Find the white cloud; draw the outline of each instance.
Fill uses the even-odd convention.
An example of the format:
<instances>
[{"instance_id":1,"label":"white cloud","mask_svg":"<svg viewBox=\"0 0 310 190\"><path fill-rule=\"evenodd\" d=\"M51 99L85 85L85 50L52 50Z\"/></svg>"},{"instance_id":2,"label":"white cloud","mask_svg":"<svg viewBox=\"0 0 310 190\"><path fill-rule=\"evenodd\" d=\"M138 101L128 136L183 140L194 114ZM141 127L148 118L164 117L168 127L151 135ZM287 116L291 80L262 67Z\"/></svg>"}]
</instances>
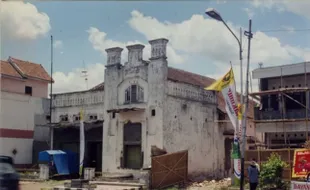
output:
<instances>
[{"instance_id":1,"label":"white cloud","mask_svg":"<svg viewBox=\"0 0 310 190\"><path fill-rule=\"evenodd\" d=\"M101 52L103 54L101 55L106 55L105 49L113 47L120 47L124 49L122 58L123 62L127 61L127 57L128 51L127 52L126 46L136 44L141 44L145 45L145 47L143 53L143 57L146 61L150 58L151 52L151 48L149 44L145 44L141 42L137 41L133 41L123 42L115 41L107 38L107 34L105 32L101 31L98 28L92 27L87 30L87 31L89 35L89 40L92 44L94 49ZM184 62L186 58L185 56L182 56L177 53L176 52L169 44L167 47L167 55L169 58L170 63L178 64Z\"/></svg>"},{"instance_id":2,"label":"white cloud","mask_svg":"<svg viewBox=\"0 0 310 190\"><path fill-rule=\"evenodd\" d=\"M169 40L167 51L169 64L174 63L186 63L195 62L195 55L204 56L211 60L210 71L214 73L208 76L215 78L221 77L229 68L229 61L232 61L238 87L240 90L240 72L237 42L221 22L206 18L201 15L195 15L181 22L176 23L166 22L162 22L152 17L146 16L138 11L132 11L131 16L128 22L131 28L143 35L148 40L165 37ZM301 60L306 60L310 58L310 49L298 47L282 44L278 38L272 37L259 31L254 33L254 38L252 39L251 52L251 66L250 71L258 67L258 63L261 62L267 66L291 63L297 58ZM94 27L90 27L87 31L89 35L88 39L92 44L94 49L100 52L105 56L106 54L105 49L113 47L120 47L124 48L122 60L127 62L127 51L126 46L143 42L135 41L122 42L108 38L108 34ZM72 90L85 89L85 83L81 77L81 69L77 69L67 74L61 73L55 73L54 77L59 86L57 86L58 91L68 91ZM89 86L93 86L104 80L104 64L96 64L88 66L89 76L93 78L89 80ZM244 76L243 80L245 80L247 50L243 48L243 70ZM144 50L144 59L147 60L150 56L150 44L143 44L146 46ZM228 23L233 32L239 34L239 26ZM257 81L253 79L252 83L253 91L257 91ZM243 42L245 47L247 47L247 41L244 36ZM190 56L194 60L187 60Z\"/></svg>"},{"instance_id":3,"label":"white cloud","mask_svg":"<svg viewBox=\"0 0 310 190\"><path fill-rule=\"evenodd\" d=\"M9 38L26 39L35 39L40 36L45 35L51 29L49 16L45 13L37 11L39 10L31 3L26 3L18 1L14 2L1 1L0 20L1 24L2 36Z\"/></svg>"},{"instance_id":4,"label":"white cloud","mask_svg":"<svg viewBox=\"0 0 310 190\"><path fill-rule=\"evenodd\" d=\"M63 42L60 40L56 40L55 42L54 40L53 47L56 48L62 48L63 46Z\"/></svg>"},{"instance_id":5,"label":"white cloud","mask_svg":"<svg viewBox=\"0 0 310 190\"><path fill-rule=\"evenodd\" d=\"M253 10L249 8L244 8L244 10L247 14L249 18L253 18L253 17L255 14Z\"/></svg>"},{"instance_id":6,"label":"white cloud","mask_svg":"<svg viewBox=\"0 0 310 190\"><path fill-rule=\"evenodd\" d=\"M201 15L194 15L188 19L178 23L160 22L155 18L143 15L143 14L137 11L132 11L129 23L132 28L145 36L148 40L160 37L165 37L169 39L169 43L173 49L182 51L188 54L194 55L197 54L205 56L213 61L213 66L219 69L214 69L222 73L214 73L214 75L219 76L228 70L230 60L234 65L237 64L236 75L237 84L240 84L239 74L240 75L238 51L238 46L236 41L234 38L223 24L214 20L206 18ZM251 51L251 70L257 67L258 62L263 62L265 66L284 64L291 63L297 58L304 60L309 57L310 50L297 47L292 47L281 43L277 38L269 36L262 32L255 32L252 40ZM235 34L239 34L239 31L236 26L229 23L228 24ZM243 57L244 61L244 70L245 68L247 50L244 49ZM247 41L245 38L243 41L245 47L247 47Z\"/></svg>"},{"instance_id":7,"label":"white cloud","mask_svg":"<svg viewBox=\"0 0 310 190\"><path fill-rule=\"evenodd\" d=\"M309 9L310 5L310 1L304 0L294 0L296 1L290 0L280 0L282 1L276 0L252 0L252 4L254 7L258 7L271 9L272 8L276 8L277 11L281 12L286 11L291 12L298 15L303 16L309 19L310 19L310 14Z\"/></svg>"},{"instance_id":8,"label":"white cloud","mask_svg":"<svg viewBox=\"0 0 310 190\"><path fill-rule=\"evenodd\" d=\"M82 68L77 68L72 71L68 73L58 72L53 73L53 78L55 82L53 86L53 93L59 93L75 91L79 91L86 90L88 85L88 89L89 89L95 86L104 81L104 76L105 68L104 64L98 63L95 64L91 64L86 67L87 75L88 73L87 79L88 79L86 84L85 80L86 79L82 77L82 71L86 69Z\"/></svg>"}]
</instances>

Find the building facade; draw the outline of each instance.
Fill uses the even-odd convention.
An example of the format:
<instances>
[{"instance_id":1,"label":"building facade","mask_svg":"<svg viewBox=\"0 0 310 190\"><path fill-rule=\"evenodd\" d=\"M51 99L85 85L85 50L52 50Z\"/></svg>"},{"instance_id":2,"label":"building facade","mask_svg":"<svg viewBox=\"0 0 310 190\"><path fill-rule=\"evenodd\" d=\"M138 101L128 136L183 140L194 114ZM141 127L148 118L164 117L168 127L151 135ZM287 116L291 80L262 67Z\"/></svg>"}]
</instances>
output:
<instances>
[{"instance_id":1,"label":"building facade","mask_svg":"<svg viewBox=\"0 0 310 190\"><path fill-rule=\"evenodd\" d=\"M104 89L102 85L99 85L87 91L74 92L57 94L53 94L52 118L54 131L54 149L69 150L76 152L79 152L80 138L80 112L83 108L84 116L85 142L85 167L94 167L97 171L101 171L102 149L102 133L103 129Z\"/></svg>"},{"instance_id":2,"label":"building facade","mask_svg":"<svg viewBox=\"0 0 310 190\"><path fill-rule=\"evenodd\" d=\"M103 137L102 172L128 172L150 166L151 162L151 146L155 145L159 148L163 148L170 152L189 150L189 174L194 175L223 176L226 170L230 170L230 154L233 131L232 125L227 120L223 97L215 92L203 89L213 83L214 79L169 67L166 53L167 39L157 39L149 42L151 46L151 55L149 61L142 60L144 46L139 44L128 46L128 61L121 65L121 53L123 49L118 47L107 49L107 60L104 83L105 92L104 99L104 128ZM255 136L253 130L248 130L248 136Z\"/></svg>"},{"instance_id":3,"label":"building facade","mask_svg":"<svg viewBox=\"0 0 310 190\"><path fill-rule=\"evenodd\" d=\"M49 102L47 98L48 92L48 85L51 80L49 75L41 65L9 57L8 61L1 61L1 100L0 102L1 106L0 119L1 123L0 128L0 141L1 146L0 153L2 155L13 156L16 165L28 165L32 164L33 152L33 142L35 134L35 126L38 125L47 123L49 115Z\"/></svg>"},{"instance_id":4,"label":"building facade","mask_svg":"<svg viewBox=\"0 0 310 190\"><path fill-rule=\"evenodd\" d=\"M265 143L268 148L277 148L290 147L294 148L301 147L307 138L309 129L308 123L309 111L305 108L309 108L309 94L308 85L310 81L309 70L310 72L310 61L302 63L272 67L261 68L253 70L253 79L259 79L259 87L260 91L252 94L252 96L257 96L261 102L261 106L255 108L255 123L257 131L265 134Z\"/></svg>"},{"instance_id":5,"label":"building facade","mask_svg":"<svg viewBox=\"0 0 310 190\"><path fill-rule=\"evenodd\" d=\"M203 90L204 88L212 84L214 79L167 66L169 61L166 55L166 47L169 40L163 39L151 40L152 53L148 61L142 59L144 46L139 44L128 46L128 61L123 64L121 62L121 53L123 49L118 47L107 49L107 61L104 82L87 91L58 94L53 94L53 105L54 149L68 149L79 152L79 111L83 108L85 116L85 136L86 140L85 167L95 166L97 170L105 172L127 172L131 173L151 165L151 147L165 148L169 153L184 150L189 150L189 171L191 175L201 175L221 177L228 174L231 167L230 151L234 132L233 127L225 111L225 103L221 93ZM249 141L256 138L253 120L253 105L251 101L248 117L247 134ZM94 146L94 142L99 143Z\"/></svg>"}]
</instances>

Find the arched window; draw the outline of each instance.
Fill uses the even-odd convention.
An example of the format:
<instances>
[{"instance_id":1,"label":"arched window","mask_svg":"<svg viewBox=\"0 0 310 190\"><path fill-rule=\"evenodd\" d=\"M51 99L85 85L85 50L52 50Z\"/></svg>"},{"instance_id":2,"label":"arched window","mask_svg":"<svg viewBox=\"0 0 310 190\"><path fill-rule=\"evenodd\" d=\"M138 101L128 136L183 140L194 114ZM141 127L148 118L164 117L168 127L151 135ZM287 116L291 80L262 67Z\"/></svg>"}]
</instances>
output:
<instances>
[{"instance_id":1,"label":"arched window","mask_svg":"<svg viewBox=\"0 0 310 190\"><path fill-rule=\"evenodd\" d=\"M143 88L137 85L132 85L126 89L125 92L125 104L136 103L143 102L144 98L144 93Z\"/></svg>"}]
</instances>

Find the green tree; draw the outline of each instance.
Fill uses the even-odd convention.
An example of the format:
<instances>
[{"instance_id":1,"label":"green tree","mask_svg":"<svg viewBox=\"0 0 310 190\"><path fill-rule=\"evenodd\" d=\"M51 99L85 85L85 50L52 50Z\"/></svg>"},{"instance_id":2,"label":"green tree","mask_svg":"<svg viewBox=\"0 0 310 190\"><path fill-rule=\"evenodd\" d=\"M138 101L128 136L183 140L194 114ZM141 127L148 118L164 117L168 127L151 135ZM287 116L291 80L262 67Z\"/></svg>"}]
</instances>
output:
<instances>
[{"instance_id":1,"label":"green tree","mask_svg":"<svg viewBox=\"0 0 310 190\"><path fill-rule=\"evenodd\" d=\"M268 159L268 161L262 165L261 169L260 178L260 185L262 189L279 189L283 190L287 189L287 185L282 178L284 168L289 166L288 165L288 164L282 160L281 161L281 157L278 154L274 153L272 153Z\"/></svg>"}]
</instances>

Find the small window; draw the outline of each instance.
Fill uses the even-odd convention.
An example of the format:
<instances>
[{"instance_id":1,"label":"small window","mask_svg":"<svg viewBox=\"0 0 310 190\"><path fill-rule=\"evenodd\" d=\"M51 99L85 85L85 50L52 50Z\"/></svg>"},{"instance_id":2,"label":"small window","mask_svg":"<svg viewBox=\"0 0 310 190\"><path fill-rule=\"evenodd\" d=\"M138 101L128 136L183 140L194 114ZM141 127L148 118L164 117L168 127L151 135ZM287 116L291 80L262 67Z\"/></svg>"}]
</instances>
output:
<instances>
[{"instance_id":1,"label":"small window","mask_svg":"<svg viewBox=\"0 0 310 190\"><path fill-rule=\"evenodd\" d=\"M136 103L145 101L144 100L144 92L143 88L137 85L132 85L126 89L125 92L125 104Z\"/></svg>"},{"instance_id":2,"label":"small window","mask_svg":"<svg viewBox=\"0 0 310 190\"><path fill-rule=\"evenodd\" d=\"M152 109L152 116L155 116L156 114L155 109Z\"/></svg>"},{"instance_id":3,"label":"small window","mask_svg":"<svg viewBox=\"0 0 310 190\"><path fill-rule=\"evenodd\" d=\"M93 118L92 114L90 117L90 120L94 119Z\"/></svg>"},{"instance_id":4,"label":"small window","mask_svg":"<svg viewBox=\"0 0 310 190\"><path fill-rule=\"evenodd\" d=\"M97 120L98 116L97 118L97 114L96 116L95 114L94 119Z\"/></svg>"},{"instance_id":5,"label":"small window","mask_svg":"<svg viewBox=\"0 0 310 190\"><path fill-rule=\"evenodd\" d=\"M32 87L28 86L25 86L25 94L31 95L32 97Z\"/></svg>"},{"instance_id":6,"label":"small window","mask_svg":"<svg viewBox=\"0 0 310 190\"><path fill-rule=\"evenodd\" d=\"M114 111L112 114L112 118L114 119L116 114L115 113Z\"/></svg>"}]
</instances>

